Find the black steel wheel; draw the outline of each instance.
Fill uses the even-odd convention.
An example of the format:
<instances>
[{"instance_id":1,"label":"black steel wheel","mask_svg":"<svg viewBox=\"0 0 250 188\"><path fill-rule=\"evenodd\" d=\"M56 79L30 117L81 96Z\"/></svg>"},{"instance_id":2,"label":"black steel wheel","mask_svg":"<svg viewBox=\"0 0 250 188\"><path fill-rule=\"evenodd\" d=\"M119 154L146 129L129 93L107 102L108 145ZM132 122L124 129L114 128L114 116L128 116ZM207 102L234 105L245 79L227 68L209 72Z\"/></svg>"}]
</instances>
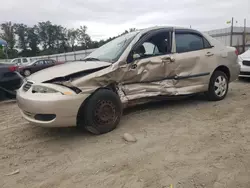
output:
<instances>
[{"instance_id":1,"label":"black steel wheel","mask_svg":"<svg viewBox=\"0 0 250 188\"><path fill-rule=\"evenodd\" d=\"M116 127L120 121L120 119L122 115L122 105L119 97L116 93L111 90L107 89L100 89L93 94L80 109L78 115L78 126L83 127L90 132L94 134L103 134L111 131L116 128Z\"/></svg>"}]
</instances>

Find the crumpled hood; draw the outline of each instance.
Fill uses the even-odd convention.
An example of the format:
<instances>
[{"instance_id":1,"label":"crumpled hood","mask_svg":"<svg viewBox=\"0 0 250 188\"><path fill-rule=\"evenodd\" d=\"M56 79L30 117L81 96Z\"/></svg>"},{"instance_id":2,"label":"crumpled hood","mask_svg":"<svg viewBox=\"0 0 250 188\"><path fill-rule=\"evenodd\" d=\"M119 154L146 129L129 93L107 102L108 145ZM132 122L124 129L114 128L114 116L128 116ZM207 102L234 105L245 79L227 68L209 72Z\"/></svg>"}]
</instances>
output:
<instances>
[{"instance_id":1,"label":"crumpled hood","mask_svg":"<svg viewBox=\"0 0 250 188\"><path fill-rule=\"evenodd\" d=\"M74 62L71 62L59 65L54 66L49 68L44 69L35 73L28 77L26 78L36 83L39 83L54 79L59 77L63 77L76 73L88 70L104 67L111 65L112 64L108 62L98 61L78 61Z\"/></svg>"}]
</instances>

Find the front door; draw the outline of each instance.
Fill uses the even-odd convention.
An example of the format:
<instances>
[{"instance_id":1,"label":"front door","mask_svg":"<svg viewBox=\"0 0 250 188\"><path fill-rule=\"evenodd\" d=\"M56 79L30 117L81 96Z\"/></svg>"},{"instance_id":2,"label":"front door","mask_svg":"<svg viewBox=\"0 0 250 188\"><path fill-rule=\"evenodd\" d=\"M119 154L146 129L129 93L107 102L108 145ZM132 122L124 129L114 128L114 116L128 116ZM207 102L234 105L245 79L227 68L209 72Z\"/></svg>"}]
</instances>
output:
<instances>
[{"instance_id":1,"label":"front door","mask_svg":"<svg viewBox=\"0 0 250 188\"><path fill-rule=\"evenodd\" d=\"M34 65L33 69L32 67L32 72L36 72L43 69L44 67L44 60L38 60Z\"/></svg>"},{"instance_id":2,"label":"front door","mask_svg":"<svg viewBox=\"0 0 250 188\"><path fill-rule=\"evenodd\" d=\"M171 68L172 64L171 58L172 40L172 30L162 30L156 31L146 35L139 41L135 45L132 50L128 58L128 63L120 68L120 72L124 74L121 83L123 92L124 92L128 100L131 100L146 97L155 96L159 94L161 89L163 89L160 83L163 80L172 75L173 72Z\"/></svg>"}]
</instances>

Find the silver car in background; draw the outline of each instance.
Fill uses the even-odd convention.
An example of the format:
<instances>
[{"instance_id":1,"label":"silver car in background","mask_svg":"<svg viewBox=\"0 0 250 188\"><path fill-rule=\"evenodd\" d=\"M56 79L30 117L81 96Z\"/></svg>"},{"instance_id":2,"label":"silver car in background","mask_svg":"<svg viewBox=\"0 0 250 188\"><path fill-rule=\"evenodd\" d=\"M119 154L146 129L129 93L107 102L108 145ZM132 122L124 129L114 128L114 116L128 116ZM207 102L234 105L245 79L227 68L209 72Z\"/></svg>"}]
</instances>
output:
<instances>
[{"instance_id":1,"label":"silver car in background","mask_svg":"<svg viewBox=\"0 0 250 188\"><path fill-rule=\"evenodd\" d=\"M238 60L241 68L240 69L240 73L239 77L250 77L250 49L247 50L247 51L242 54L238 56Z\"/></svg>"},{"instance_id":2,"label":"silver car in background","mask_svg":"<svg viewBox=\"0 0 250 188\"><path fill-rule=\"evenodd\" d=\"M240 68L237 62L237 50L233 47L227 47L211 37L198 31L191 29L172 27L154 27L129 33L121 36L113 40L94 51L82 61L68 63L40 71L30 76L19 90L17 96L17 100L23 117L30 122L39 126L56 127L75 126L86 129L95 134L99 134L106 133L116 128L120 120L124 108L154 100L161 100L165 97L170 96L184 96L204 92L209 100L216 101L224 99L228 91L229 82L233 81L238 78Z\"/></svg>"}]
</instances>

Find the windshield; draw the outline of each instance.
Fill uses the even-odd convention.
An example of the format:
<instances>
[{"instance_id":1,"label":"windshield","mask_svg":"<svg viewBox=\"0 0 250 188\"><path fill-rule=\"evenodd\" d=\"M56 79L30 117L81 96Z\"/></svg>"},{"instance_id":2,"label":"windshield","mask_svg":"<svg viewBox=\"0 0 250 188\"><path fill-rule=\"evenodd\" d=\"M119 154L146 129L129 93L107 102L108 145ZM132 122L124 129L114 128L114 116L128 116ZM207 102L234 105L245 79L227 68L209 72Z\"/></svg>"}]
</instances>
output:
<instances>
[{"instance_id":1,"label":"windshield","mask_svg":"<svg viewBox=\"0 0 250 188\"><path fill-rule=\"evenodd\" d=\"M125 49L133 39L136 35L139 32L133 32L126 34L119 37L111 41L100 47L83 59L88 60L97 60L104 61L113 62L117 61Z\"/></svg>"}]
</instances>

